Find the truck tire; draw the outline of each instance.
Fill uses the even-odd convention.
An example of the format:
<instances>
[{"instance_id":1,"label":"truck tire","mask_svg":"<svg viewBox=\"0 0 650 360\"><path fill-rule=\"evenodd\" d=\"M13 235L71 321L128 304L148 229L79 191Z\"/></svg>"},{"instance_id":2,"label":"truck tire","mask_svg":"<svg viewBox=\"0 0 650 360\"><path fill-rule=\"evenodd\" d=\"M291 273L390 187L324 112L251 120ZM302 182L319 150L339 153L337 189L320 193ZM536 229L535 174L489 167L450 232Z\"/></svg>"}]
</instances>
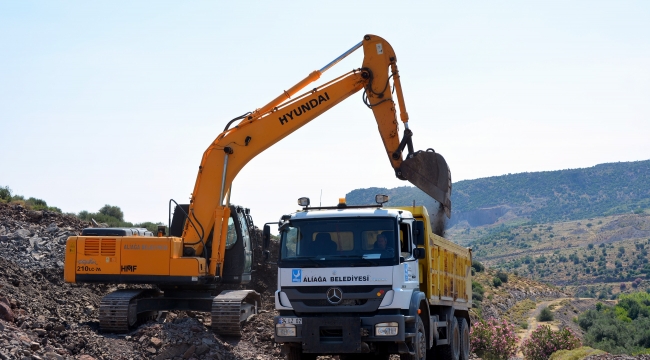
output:
<instances>
[{"instance_id":1,"label":"truck tire","mask_svg":"<svg viewBox=\"0 0 650 360\"><path fill-rule=\"evenodd\" d=\"M415 354L400 354L400 360L425 360L427 352L427 338L424 326L422 321L418 319L417 324L415 337L413 339L413 346L415 350Z\"/></svg>"},{"instance_id":2,"label":"truck tire","mask_svg":"<svg viewBox=\"0 0 650 360\"><path fill-rule=\"evenodd\" d=\"M460 353L459 360L469 360L470 352L470 346L469 327L466 318L459 318L460 322L459 323L460 345Z\"/></svg>"},{"instance_id":3,"label":"truck tire","mask_svg":"<svg viewBox=\"0 0 650 360\"><path fill-rule=\"evenodd\" d=\"M456 317L453 317L451 321L447 330L447 336L449 343L445 345L438 346L438 352L441 356L439 357L443 360L459 360L460 352L460 335L458 322Z\"/></svg>"},{"instance_id":4,"label":"truck tire","mask_svg":"<svg viewBox=\"0 0 650 360\"><path fill-rule=\"evenodd\" d=\"M286 355L286 360L316 360L317 356L316 354L307 354L303 353L301 348L297 347L290 347L288 352Z\"/></svg>"}]
</instances>

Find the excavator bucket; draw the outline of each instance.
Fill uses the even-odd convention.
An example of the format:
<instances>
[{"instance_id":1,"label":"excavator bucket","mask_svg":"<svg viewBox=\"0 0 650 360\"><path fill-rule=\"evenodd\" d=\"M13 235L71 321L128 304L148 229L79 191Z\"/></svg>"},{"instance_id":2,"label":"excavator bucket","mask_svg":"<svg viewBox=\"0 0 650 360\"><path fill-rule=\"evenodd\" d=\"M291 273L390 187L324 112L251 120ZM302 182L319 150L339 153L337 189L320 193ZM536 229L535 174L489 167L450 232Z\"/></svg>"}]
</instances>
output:
<instances>
[{"instance_id":1,"label":"excavator bucket","mask_svg":"<svg viewBox=\"0 0 650 360\"><path fill-rule=\"evenodd\" d=\"M444 158L439 154L431 150L416 152L408 155L406 160L403 161L400 168L402 177L407 180L443 205L446 214L449 219L451 213L451 192L452 186L450 170Z\"/></svg>"}]
</instances>

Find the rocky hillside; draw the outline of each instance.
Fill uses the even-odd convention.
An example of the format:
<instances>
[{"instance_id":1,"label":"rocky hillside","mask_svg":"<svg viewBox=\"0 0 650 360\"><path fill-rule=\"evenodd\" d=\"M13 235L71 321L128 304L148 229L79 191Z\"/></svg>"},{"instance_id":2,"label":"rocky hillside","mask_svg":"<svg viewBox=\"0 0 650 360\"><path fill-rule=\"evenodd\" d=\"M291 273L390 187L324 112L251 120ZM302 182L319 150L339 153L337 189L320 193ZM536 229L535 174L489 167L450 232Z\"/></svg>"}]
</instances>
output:
<instances>
[{"instance_id":1,"label":"rocky hillside","mask_svg":"<svg viewBox=\"0 0 650 360\"><path fill-rule=\"evenodd\" d=\"M77 234L88 225L75 218L48 211L28 211L21 206L0 203L0 310L0 359L63 359L74 358L87 360L98 359L169 359L173 358L192 359L206 358L223 359L272 359L281 357L279 348L272 341L273 293L276 283L275 275L277 270L266 264L258 264L254 282L248 286L262 294L264 311L245 325L242 339L223 338L214 334L208 328L210 318L201 313L179 312L168 313L157 321L150 321L128 335L103 334L99 331L98 310L100 298L116 287L67 284L63 282L63 256L64 242L69 235Z\"/></svg>"},{"instance_id":2,"label":"rocky hillside","mask_svg":"<svg viewBox=\"0 0 650 360\"><path fill-rule=\"evenodd\" d=\"M650 285L647 281L650 270L648 252L650 248L650 214L625 214L575 221L558 222L542 224L505 224L471 228L455 227L447 231L447 235L459 243L473 248L473 253L477 259L490 266L497 267L532 278L551 282L556 285L592 285L598 283L608 283L618 287L620 282L627 282L628 289L644 289Z\"/></svg>"},{"instance_id":3,"label":"rocky hillside","mask_svg":"<svg viewBox=\"0 0 650 360\"><path fill-rule=\"evenodd\" d=\"M457 182L453 184L452 199L452 216L448 223L448 227L463 223L472 227L493 224L499 221L518 219L537 222L548 222L587 219L591 217L606 216L650 209L650 160L644 161L600 164L590 168L512 174ZM345 196L349 204L369 204L374 202L374 195L381 193L391 196L390 206L406 206L414 204L424 205L431 210L437 207L435 201L418 189L406 186L392 189L378 188L358 189L352 191Z\"/></svg>"}]
</instances>

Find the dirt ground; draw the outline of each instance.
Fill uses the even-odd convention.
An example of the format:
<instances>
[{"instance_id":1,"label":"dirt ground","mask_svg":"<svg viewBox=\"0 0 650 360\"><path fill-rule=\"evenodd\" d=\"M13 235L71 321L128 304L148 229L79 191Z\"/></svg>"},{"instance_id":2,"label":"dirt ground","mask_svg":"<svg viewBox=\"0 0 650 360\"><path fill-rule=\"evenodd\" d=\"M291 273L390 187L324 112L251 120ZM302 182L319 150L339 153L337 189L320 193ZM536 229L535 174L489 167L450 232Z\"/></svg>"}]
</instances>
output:
<instances>
[{"instance_id":1,"label":"dirt ground","mask_svg":"<svg viewBox=\"0 0 650 360\"><path fill-rule=\"evenodd\" d=\"M64 243L68 236L79 233L89 225L73 217L45 211L33 212L19 206L0 203L0 359L221 359L268 359L281 358L280 350L273 340L273 294L275 290L277 269L271 264L257 262L252 283L245 287L259 292L263 299L263 311L244 324L242 338L227 338L216 335L209 328L209 313L171 312L156 322L149 321L127 334L105 334L99 331L98 310L101 297L119 287L70 284L63 282Z\"/></svg>"}]
</instances>

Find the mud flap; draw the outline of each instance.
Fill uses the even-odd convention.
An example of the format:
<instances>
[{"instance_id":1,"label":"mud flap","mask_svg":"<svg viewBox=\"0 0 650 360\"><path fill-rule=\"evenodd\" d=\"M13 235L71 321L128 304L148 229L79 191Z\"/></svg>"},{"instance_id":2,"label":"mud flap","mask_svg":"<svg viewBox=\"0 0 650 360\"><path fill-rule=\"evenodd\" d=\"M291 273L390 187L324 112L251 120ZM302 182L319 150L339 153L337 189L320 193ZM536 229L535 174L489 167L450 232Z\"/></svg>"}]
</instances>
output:
<instances>
[{"instance_id":1,"label":"mud flap","mask_svg":"<svg viewBox=\"0 0 650 360\"><path fill-rule=\"evenodd\" d=\"M443 205L448 218L451 214L451 192L452 186L450 170L444 158L439 154L430 149L427 151L419 151L408 155L400 167L401 176Z\"/></svg>"}]
</instances>

